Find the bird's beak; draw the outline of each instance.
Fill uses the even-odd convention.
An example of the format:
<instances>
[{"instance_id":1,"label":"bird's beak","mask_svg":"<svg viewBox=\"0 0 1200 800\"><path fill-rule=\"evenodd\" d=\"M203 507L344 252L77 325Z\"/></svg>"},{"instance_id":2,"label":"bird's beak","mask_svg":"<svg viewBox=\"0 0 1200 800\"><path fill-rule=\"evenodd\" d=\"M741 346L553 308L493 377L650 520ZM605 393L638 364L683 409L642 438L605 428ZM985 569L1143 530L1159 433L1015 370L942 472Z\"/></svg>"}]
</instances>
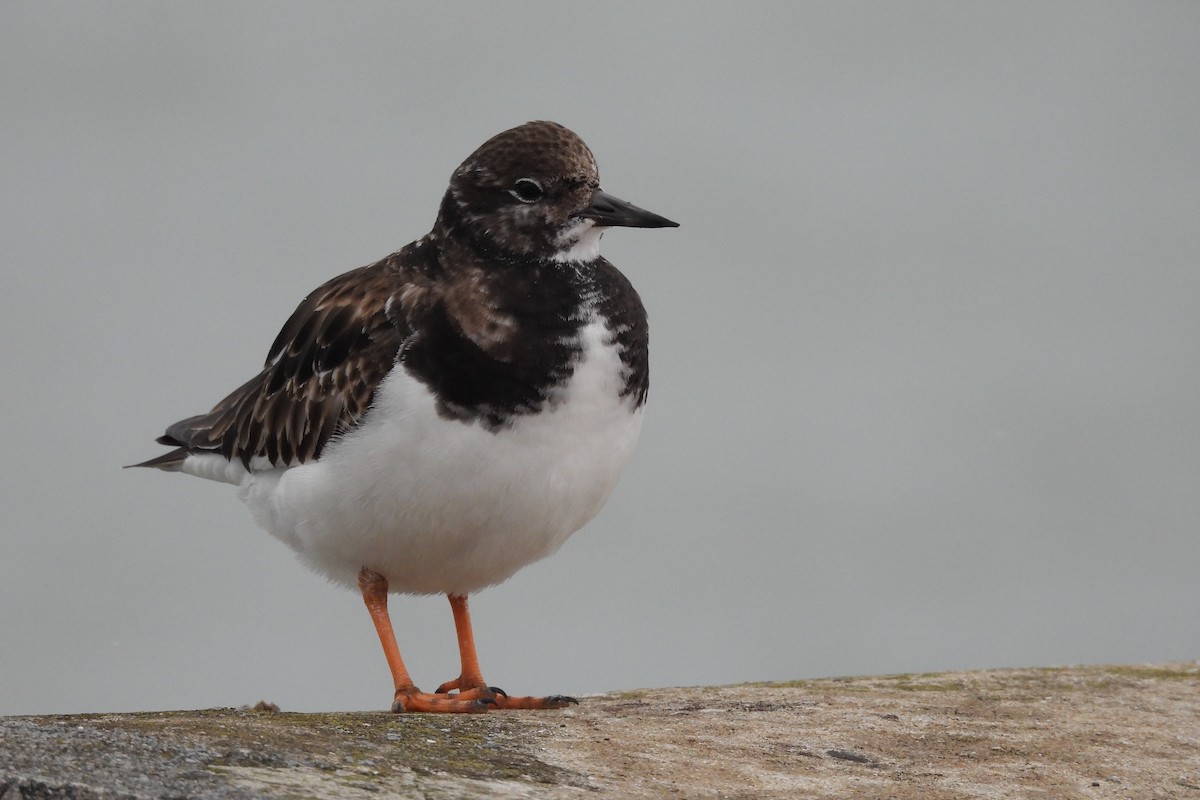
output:
<instances>
[{"instance_id":1,"label":"bird's beak","mask_svg":"<svg viewBox=\"0 0 1200 800\"><path fill-rule=\"evenodd\" d=\"M597 188L592 197L589 206L574 216L593 220L600 226L616 226L649 228L678 227L678 223L674 222L652 212L640 208L605 192Z\"/></svg>"}]
</instances>

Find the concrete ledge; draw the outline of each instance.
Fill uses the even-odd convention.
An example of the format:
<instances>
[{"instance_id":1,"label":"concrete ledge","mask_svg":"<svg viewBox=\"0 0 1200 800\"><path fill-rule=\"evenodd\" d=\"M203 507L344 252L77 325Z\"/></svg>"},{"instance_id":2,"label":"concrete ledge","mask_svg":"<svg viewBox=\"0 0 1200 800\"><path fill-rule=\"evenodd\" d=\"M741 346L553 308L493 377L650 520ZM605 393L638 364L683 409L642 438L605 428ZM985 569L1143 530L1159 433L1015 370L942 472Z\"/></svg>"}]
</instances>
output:
<instances>
[{"instance_id":1,"label":"concrete ledge","mask_svg":"<svg viewBox=\"0 0 1200 800\"><path fill-rule=\"evenodd\" d=\"M844 678L709 688L657 689L588 697L577 707L557 712L513 712L471 716L391 715L385 712L310 714L241 710L0 718L0 800L71 798L82 800L217 798L605 798L921 798L1200 798L1200 662L1154 666L1083 667Z\"/></svg>"}]
</instances>

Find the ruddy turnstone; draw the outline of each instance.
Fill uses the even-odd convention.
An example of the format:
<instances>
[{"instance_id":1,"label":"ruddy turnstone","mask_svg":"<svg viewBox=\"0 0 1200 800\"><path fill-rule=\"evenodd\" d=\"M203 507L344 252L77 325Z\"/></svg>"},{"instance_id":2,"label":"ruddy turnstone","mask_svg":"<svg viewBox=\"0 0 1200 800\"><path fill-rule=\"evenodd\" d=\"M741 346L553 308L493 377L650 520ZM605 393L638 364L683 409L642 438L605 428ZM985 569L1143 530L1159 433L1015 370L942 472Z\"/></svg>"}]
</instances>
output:
<instances>
[{"instance_id":1,"label":"ruddy turnstone","mask_svg":"<svg viewBox=\"0 0 1200 800\"><path fill-rule=\"evenodd\" d=\"M569 696L513 697L485 683L475 653L467 595L505 580L525 565L551 554L597 513L613 489L639 433L648 384L647 325L644 307L629 281L598 252L606 227L673 227L677 224L601 191L594 157L580 137L557 123L542 121L515 127L488 140L454 171L431 233L378 262L332 278L305 298L276 337L261 371L207 412L175 423L157 441L175 449L139 465L232 483L260 526L293 548L308 566L338 583L359 588L378 633L394 680L393 711L478 712L493 708L547 709L574 703ZM449 596L462 660L460 675L427 694L414 686L401 657L387 611L388 592Z\"/></svg>"}]
</instances>

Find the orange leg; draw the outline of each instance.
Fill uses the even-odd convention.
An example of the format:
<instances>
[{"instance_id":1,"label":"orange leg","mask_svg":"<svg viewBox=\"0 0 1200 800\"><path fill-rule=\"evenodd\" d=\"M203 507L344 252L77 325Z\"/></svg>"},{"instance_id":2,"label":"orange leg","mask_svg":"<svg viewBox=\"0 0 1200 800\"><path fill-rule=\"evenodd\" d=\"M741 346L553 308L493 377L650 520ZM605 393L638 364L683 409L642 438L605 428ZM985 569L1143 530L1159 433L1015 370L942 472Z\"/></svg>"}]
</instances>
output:
<instances>
[{"instance_id":1,"label":"orange leg","mask_svg":"<svg viewBox=\"0 0 1200 800\"><path fill-rule=\"evenodd\" d=\"M469 698L486 702L490 700L498 709L558 709L577 702L574 698L558 695L546 697L512 697L496 687L489 687L483 679L476 652L467 599L465 595L448 595L454 618L461 660L460 676L439 686L435 692L439 695L445 695L453 690L458 690L451 697L462 699Z\"/></svg>"},{"instance_id":2,"label":"orange leg","mask_svg":"<svg viewBox=\"0 0 1200 800\"><path fill-rule=\"evenodd\" d=\"M385 577L363 566L358 576L358 585L379 637L394 681L395 693L391 710L396 713L411 712L474 713L484 712L493 703L486 697L452 697L421 692L413 683L401 657L387 610L388 583Z\"/></svg>"}]
</instances>

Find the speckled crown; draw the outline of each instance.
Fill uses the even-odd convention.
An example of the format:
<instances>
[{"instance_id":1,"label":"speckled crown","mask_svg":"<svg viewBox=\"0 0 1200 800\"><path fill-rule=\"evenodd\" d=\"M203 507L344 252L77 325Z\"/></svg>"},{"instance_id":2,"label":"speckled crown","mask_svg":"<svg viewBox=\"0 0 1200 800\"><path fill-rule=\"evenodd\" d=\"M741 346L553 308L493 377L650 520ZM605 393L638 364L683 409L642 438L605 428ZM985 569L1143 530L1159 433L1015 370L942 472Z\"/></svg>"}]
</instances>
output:
<instances>
[{"instance_id":1,"label":"speckled crown","mask_svg":"<svg viewBox=\"0 0 1200 800\"><path fill-rule=\"evenodd\" d=\"M488 184L505 185L514 178L531 175L555 176L594 185L598 183L598 171L593 154L581 138L568 128L552 121L532 121L497 134L488 140L469 156L455 172L456 176L472 173L479 186Z\"/></svg>"}]
</instances>

